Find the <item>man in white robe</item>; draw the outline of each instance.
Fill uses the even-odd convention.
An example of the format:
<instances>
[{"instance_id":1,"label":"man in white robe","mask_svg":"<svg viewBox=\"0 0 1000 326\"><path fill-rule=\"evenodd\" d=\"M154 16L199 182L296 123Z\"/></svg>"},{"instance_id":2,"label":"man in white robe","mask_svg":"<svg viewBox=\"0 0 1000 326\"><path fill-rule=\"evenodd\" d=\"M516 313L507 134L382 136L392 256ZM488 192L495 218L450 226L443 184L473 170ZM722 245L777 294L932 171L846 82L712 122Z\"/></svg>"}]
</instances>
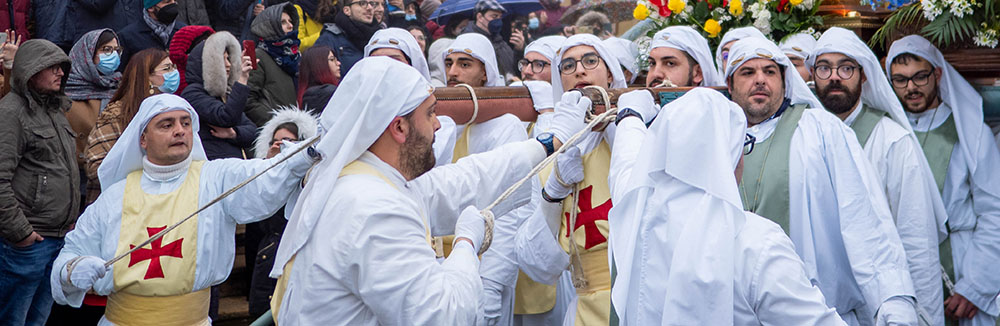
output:
<instances>
[{"instance_id":1,"label":"man in white robe","mask_svg":"<svg viewBox=\"0 0 1000 326\"><path fill-rule=\"evenodd\" d=\"M885 69L927 159L948 214L947 234L940 239L941 263L955 288L945 290L944 312L949 322L959 319L961 325L993 325L1000 314L997 297L1000 292L1000 274L996 268L1000 258L1000 175L996 172L1000 162L1000 154L990 129L983 121L983 100L976 90L944 59L940 51L921 36L911 35L892 43L885 61Z\"/></svg>"},{"instance_id":2,"label":"man in white robe","mask_svg":"<svg viewBox=\"0 0 1000 326\"><path fill-rule=\"evenodd\" d=\"M610 52L618 59L623 71L625 78L629 85L633 84L641 72L637 60L639 53L638 48L636 44L628 40L612 36L602 41Z\"/></svg>"},{"instance_id":3,"label":"man in white robe","mask_svg":"<svg viewBox=\"0 0 1000 326\"><path fill-rule=\"evenodd\" d=\"M364 57L377 56L387 56L396 60L407 64L418 70L425 79L431 80L427 61L418 43L411 33L404 29L393 27L379 30L373 34L364 50Z\"/></svg>"},{"instance_id":4,"label":"man in white robe","mask_svg":"<svg viewBox=\"0 0 1000 326\"><path fill-rule=\"evenodd\" d=\"M521 72L521 79L525 81L532 80L537 80L551 83L552 62L553 62L557 52L566 38L559 35L541 37L533 41L526 46L524 52L524 57L519 64Z\"/></svg>"},{"instance_id":5,"label":"man in white robe","mask_svg":"<svg viewBox=\"0 0 1000 326\"><path fill-rule=\"evenodd\" d=\"M810 84L813 82L811 72L806 62L816 45L817 39L809 33L797 33L786 37L778 46L786 55L795 67L804 81Z\"/></svg>"},{"instance_id":6,"label":"man in white robe","mask_svg":"<svg viewBox=\"0 0 1000 326\"><path fill-rule=\"evenodd\" d=\"M940 325L944 323L941 280L938 252L939 225L943 235L947 217L931 171L905 116L902 108L882 70L877 57L854 32L834 26L827 30L819 40L808 60L815 79L817 95L826 110L841 118L855 133L867 156L877 171L881 187L885 194L904 248L915 290L917 302L924 311L924 316L931 325Z\"/></svg>"},{"instance_id":7,"label":"man in white robe","mask_svg":"<svg viewBox=\"0 0 1000 326\"><path fill-rule=\"evenodd\" d=\"M756 138L755 150L744 158L744 171L740 188L745 209L775 221L788 233L806 267L807 275L822 290L828 305L834 308L849 325L868 325L888 323L915 325L914 293L904 251L876 175L851 130L835 116L821 109L820 103L810 91L787 58L772 41L751 37L736 42L730 49L726 74L732 100L742 107L747 116L749 134Z\"/></svg>"},{"instance_id":8,"label":"man in white robe","mask_svg":"<svg viewBox=\"0 0 1000 326\"><path fill-rule=\"evenodd\" d=\"M255 222L273 215L284 203L313 161L305 150L287 160L152 243L106 269L103 264L165 228L172 225L233 187L284 158L290 149L268 160L240 160L232 159L208 161L198 137L198 116L186 100L171 94L161 94L144 99L137 113L98 170L103 189L100 197L81 216L74 230L67 235L66 244L55 261L51 278L53 296L58 303L79 307L88 289L109 297L106 312L99 325L173 324L209 325L209 288L225 281L232 269L235 254L234 237L236 224Z\"/></svg>"},{"instance_id":9,"label":"man in white robe","mask_svg":"<svg viewBox=\"0 0 1000 326\"><path fill-rule=\"evenodd\" d=\"M735 28L728 31L724 34L715 52L716 67L718 72L718 78L724 82L726 79L725 73L726 75L727 60L729 56L731 48L735 42L741 39L753 37L764 39L769 39L760 30L753 26L744 26L746 27Z\"/></svg>"},{"instance_id":10,"label":"man in white robe","mask_svg":"<svg viewBox=\"0 0 1000 326\"><path fill-rule=\"evenodd\" d=\"M354 67L364 74L350 74L331 100L340 110L325 110L320 122L327 131L317 148L326 158L313 170L314 180L308 180L282 240L272 277L280 277L275 305L279 324L298 325L368 325L391 324L440 325L472 325L481 313L479 303L482 290L477 254L482 244L484 227L483 218L473 206L485 207L510 185L528 173L550 150L535 140L512 143L491 152L462 159L455 164L435 168L430 146L436 122L430 85L415 69L387 58L365 58ZM439 263L431 246L431 236L456 234L451 255ZM526 186L492 210L498 218L529 200ZM390 91L406 90L405 95Z\"/></svg>"},{"instance_id":11,"label":"man in white robe","mask_svg":"<svg viewBox=\"0 0 1000 326\"><path fill-rule=\"evenodd\" d=\"M655 87L667 81L676 86L724 86L724 80L717 71L706 39L698 32L687 26L670 26L656 33L651 41L648 56L649 70L645 83L647 87Z\"/></svg>"},{"instance_id":12,"label":"man in white robe","mask_svg":"<svg viewBox=\"0 0 1000 326\"><path fill-rule=\"evenodd\" d=\"M717 91L697 87L665 106L647 131L645 123L660 111L648 91L637 91L622 95L618 100L619 113L609 181L615 206L609 219L614 233L634 236L613 236L614 258L619 271L613 290L614 304L623 325L845 325L834 309L827 307L819 289L811 284L790 240L777 224L743 209L737 185L746 144L746 119L741 108Z\"/></svg>"}]
</instances>

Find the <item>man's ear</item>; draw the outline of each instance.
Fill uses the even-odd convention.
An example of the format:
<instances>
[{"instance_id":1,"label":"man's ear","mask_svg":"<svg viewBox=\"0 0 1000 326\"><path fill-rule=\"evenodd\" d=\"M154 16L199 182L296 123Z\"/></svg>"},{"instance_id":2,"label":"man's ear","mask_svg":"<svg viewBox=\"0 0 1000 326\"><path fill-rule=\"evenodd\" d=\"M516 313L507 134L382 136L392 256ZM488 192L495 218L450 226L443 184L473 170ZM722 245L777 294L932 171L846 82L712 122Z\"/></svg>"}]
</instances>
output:
<instances>
[{"instance_id":1,"label":"man's ear","mask_svg":"<svg viewBox=\"0 0 1000 326\"><path fill-rule=\"evenodd\" d=\"M145 137L145 132L142 132L140 135L140 147L144 150L148 149L147 148L147 143Z\"/></svg>"},{"instance_id":2,"label":"man's ear","mask_svg":"<svg viewBox=\"0 0 1000 326\"><path fill-rule=\"evenodd\" d=\"M390 123L388 130L389 130L391 136L397 143L401 144L405 143L407 134L408 134L411 127L404 117L395 117Z\"/></svg>"},{"instance_id":3,"label":"man's ear","mask_svg":"<svg viewBox=\"0 0 1000 326\"><path fill-rule=\"evenodd\" d=\"M488 81L488 75L484 66L484 71L483 71L481 79L482 81L482 85L487 85Z\"/></svg>"},{"instance_id":4,"label":"man's ear","mask_svg":"<svg viewBox=\"0 0 1000 326\"><path fill-rule=\"evenodd\" d=\"M701 85L704 79L704 78L700 64L695 64L690 67L694 70L691 72L692 77L691 84L693 84L689 86L697 86Z\"/></svg>"},{"instance_id":5,"label":"man's ear","mask_svg":"<svg viewBox=\"0 0 1000 326\"><path fill-rule=\"evenodd\" d=\"M349 5L344 5L342 9L343 14L347 16L350 16L351 10Z\"/></svg>"},{"instance_id":6,"label":"man's ear","mask_svg":"<svg viewBox=\"0 0 1000 326\"><path fill-rule=\"evenodd\" d=\"M939 67L937 68L934 69L934 70L936 77L936 83L940 83L943 73L942 69Z\"/></svg>"},{"instance_id":7,"label":"man's ear","mask_svg":"<svg viewBox=\"0 0 1000 326\"><path fill-rule=\"evenodd\" d=\"M609 68L607 73L608 77L608 81L609 89L612 84L613 84L614 78L610 68Z\"/></svg>"},{"instance_id":8,"label":"man's ear","mask_svg":"<svg viewBox=\"0 0 1000 326\"><path fill-rule=\"evenodd\" d=\"M866 82L867 81L867 77L865 72L863 71L865 70L861 70L861 74L860 75L862 84Z\"/></svg>"}]
</instances>

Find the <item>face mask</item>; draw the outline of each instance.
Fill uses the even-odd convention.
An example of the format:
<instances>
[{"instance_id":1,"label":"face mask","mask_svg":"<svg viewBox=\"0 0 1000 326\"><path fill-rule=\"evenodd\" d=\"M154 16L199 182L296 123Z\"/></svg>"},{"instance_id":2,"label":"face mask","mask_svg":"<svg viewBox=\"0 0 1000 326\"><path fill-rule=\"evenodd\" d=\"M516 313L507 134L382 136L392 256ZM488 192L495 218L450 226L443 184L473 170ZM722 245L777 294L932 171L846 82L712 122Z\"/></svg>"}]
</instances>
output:
<instances>
[{"instance_id":1,"label":"face mask","mask_svg":"<svg viewBox=\"0 0 1000 326\"><path fill-rule=\"evenodd\" d=\"M488 27L489 33L492 35L498 35L502 29L503 25L502 19L497 18L489 22Z\"/></svg>"},{"instance_id":2,"label":"face mask","mask_svg":"<svg viewBox=\"0 0 1000 326\"><path fill-rule=\"evenodd\" d=\"M528 24L529 29L538 29L539 27L539 19L537 18L530 18Z\"/></svg>"},{"instance_id":3,"label":"face mask","mask_svg":"<svg viewBox=\"0 0 1000 326\"><path fill-rule=\"evenodd\" d=\"M409 21L413 21L417 20L417 18L415 14L411 15L412 14L406 14L405 16L405 20Z\"/></svg>"},{"instance_id":4,"label":"face mask","mask_svg":"<svg viewBox=\"0 0 1000 326\"><path fill-rule=\"evenodd\" d=\"M99 54L99 62L97 66L98 71L102 74L107 75L111 74L119 67L120 63L120 57L118 52L113 52L109 54Z\"/></svg>"},{"instance_id":5,"label":"face mask","mask_svg":"<svg viewBox=\"0 0 1000 326\"><path fill-rule=\"evenodd\" d=\"M169 25L173 23L179 12L177 4L170 4L163 7L158 10L155 15L157 20L162 24Z\"/></svg>"},{"instance_id":6,"label":"face mask","mask_svg":"<svg viewBox=\"0 0 1000 326\"><path fill-rule=\"evenodd\" d=\"M180 81L180 75L177 69L163 75L164 79L164 84L158 87L159 90L164 93L172 93L176 92L179 87Z\"/></svg>"}]
</instances>

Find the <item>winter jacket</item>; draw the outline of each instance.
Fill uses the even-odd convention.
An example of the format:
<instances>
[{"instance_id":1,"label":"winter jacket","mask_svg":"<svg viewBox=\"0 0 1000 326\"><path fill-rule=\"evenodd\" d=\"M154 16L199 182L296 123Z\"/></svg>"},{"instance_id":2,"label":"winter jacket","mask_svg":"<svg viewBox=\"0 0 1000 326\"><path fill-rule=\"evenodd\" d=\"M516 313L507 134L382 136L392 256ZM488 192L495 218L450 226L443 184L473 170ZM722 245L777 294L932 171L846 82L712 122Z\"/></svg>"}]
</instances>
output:
<instances>
[{"instance_id":1,"label":"winter jacket","mask_svg":"<svg viewBox=\"0 0 1000 326\"><path fill-rule=\"evenodd\" d=\"M303 94L301 108L302 108L317 116L321 114L331 98L337 87L337 86L329 84L325 84L321 85L309 86Z\"/></svg>"},{"instance_id":2,"label":"winter jacket","mask_svg":"<svg viewBox=\"0 0 1000 326\"><path fill-rule=\"evenodd\" d=\"M34 24L34 30L31 34L33 38L42 38L52 42L67 52L74 43L76 34L77 26L71 15L72 10L70 4L71 0L47 0L43 1L33 1L33 7L32 12Z\"/></svg>"},{"instance_id":3,"label":"winter jacket","mask_svg":"<svg viewBox=\"0 0 1000 326\"><path fill-rule=\"evenodd\" d=\"M300 51L304 52L314 45L315 45L324 29L324 24L321 22L313 19L314 15L303 9L299 3L295 5L300 24L298 25L300 44Z\"/></svg>"},{"instance_id":4,"label":"winter jacket","mask_svg":"<svg viewBox=\"0 0 1000 326\"><path fill-rule=\"evenodd\" d=\"M483 35L490 39L494 49L496 56L499 73L504 76L511 75L521 75L516 66L519 58L515 57L515 53L508 43L499 35L491 36L489 32L482 29L470 22L463 31L462 33L478 33Z\"/></svg>"},{"instance_id":5,"label":"winter jacket","mask_svg":"<svg viewBox=\"0 0 1000 326\"><path fill-rule=\"evenodd\" d=\"M177 3L179 11L178 20L183 22L187 25L209 25L210 22L204 0L177 0Z\"/></svg>"},{"instance_id":6,"label":"winter jacket","mask_svg":"<svg viewBox=\"0 0 1000 326\"><path fill-rule=\"evenodd\" d=\"M341 64L341 76L345 76L353 65L364 57L363 48L360 49L353 45L347 37L344 31L335 24L331 23L328 22L313 46L324 46L333 50L335 55Z\"/></svg>"},{"instance_id":7,"label":"winter jacket","mask_svg":"<svg viewBox=\"0 0 1000 326\"><path fill-rule=\"evenodd\" d=\"M160 49L166 51L167 47L163 41L158 37L140 15L138 19L118 33L119 37L119 41L124 50L122 54L120 67L126 67L131 56L142 50L149 48ZM174 26L171 35L175 33L180 29L187 25L182 22L175 20Z\"/></svg>"},{"instance_id":8,"label":"winter jacket","mask_svg":"<svg viewBox=\"0 0 1000 326\"><path fill-rule=\"evenodd\" d=\"M29 36L27 24L31 7L31 0L0 0L0 30L14 29L18 35L22 35ZM10 24L12 20L14 23Z\"/></svg>"},{"instance_id":9,"label":"winter jacket","mask_svg":"<svg viewBox=\"0 0 1000 326\"><path fill-rule=\"evenodd\" d=\"M245 14L249 8L256 4L258 0L204 0L206 6L206 10L212 27L217 31L227 31L236 36L241 35L244 26Z\"/></svg>"},{"instance_id":10,"label":"winter jacket","mask_svg":"<svg viewBox=\"0 0 1000 326\"><path fill-rule=\"evenodd\" d=\"M245 116L244 111L249 92L249 87L236 81L239 75L241 55L239 44L231 34L224 32L217 32L196 46L189 54L185 73L188 84L181 96L188 101L199 115L200 125L199 133L208 159L231 158L244 158L243 148L250 148L256 136L256 125ZM235 139L222 139L211 135L211 126L226 128L233 128L237 135ZM238 54L229 56L232 66L230 76L225 75L223 50ZM227 95L227 87L231 89ZM209 49L207 55L205 48Z\"/></svg>"},{"instance_id":11,"label":"winter jacket","mask_svg":"<svg viewBox=\"0 0 1000 326\"><path fill-rule=\"evenodd\" d=\"M256 55L259 60L258 68L250 72L248 83L250 94L247 102L246 115L258 126L262 126L272 117L272 111L281 106L295 106L297 95L293 78L280 68L265 50L257 47Z\"/></svg>"},{"instance_id":12,"label":"winter jacket","mask_svg":"<svg viewBox=\"0 0 1000 326\"><path fill-rule=\"evenodd\" d=\"M80 190L80 177L75 155L75 135L64 114L69 107L70 101L61 91L55 95L40 95L28 86L30 78L50 66L60 64L68 71L70 60L61 49L51 42L35 38L22 44L14 61L12 92L0 99L0 125L0 236L8 242L19 242L35 232L44 237L63 237L75 222L79 212Z\"/></svg>"}]
</instances>

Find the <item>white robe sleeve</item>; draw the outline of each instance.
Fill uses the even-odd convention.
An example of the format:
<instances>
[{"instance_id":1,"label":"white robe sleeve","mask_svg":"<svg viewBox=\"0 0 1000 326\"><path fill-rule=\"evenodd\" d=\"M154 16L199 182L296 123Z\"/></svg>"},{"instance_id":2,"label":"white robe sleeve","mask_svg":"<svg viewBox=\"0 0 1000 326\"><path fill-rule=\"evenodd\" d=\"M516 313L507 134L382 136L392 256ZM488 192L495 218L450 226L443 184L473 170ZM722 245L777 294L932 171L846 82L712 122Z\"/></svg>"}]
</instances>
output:
<instances>
[{"instance_id":1,"label":"white robe sleeve","mask_svg":"<svg viewBox=\"0 0 1000 326\"><path fill-rule=\"evenodd\" d=\"M639 153L641 146L646 134L647 129L642 120L637 118L633 119L626 118L617 125L615 139L612 149L612 153L610 166L612 167L609 172L609 184L612 202L616 202L621 200L625 194L635 186L630 183L632 168Z\"/></svg>"},{"instance_id":2,"label":"white robe sleeve","mask_svg":"<svg viewBox=\"0 0 1000 326\"><path fill-rule=\"evenodd\" d=\"M66 235L63 247L53 263L50 277L51 291L55 302L78 308L82 305L85 294L89 289L79 289L71 285L65 285L63 281L65 277L64 271L68 262L77 256L95 256L103 259L107 259L102 253L102 247L107 239L106 229L108 228L106 220L111 217L120 218L121 214L121 197L113 194L122 192L124 182L108 188L104 195L100 197L86 209L76 222L75 228ZM95 283L95 287L104 282L108 282L114 276L110 269L105 277Z\"/></svg>"},{"instance_id":3,"label":"white robe sleeve","mask_svg":"<svg viewBox=\"0 0 1000 326\"><path fill-rule=\"evenodd\" d=\"M223 199L220 203L227 215L240 224L244 224L259 221L270 217L285 205L291 193L298 188L301 180L313 162L305 149L284 162L276 166L242 188ZM247 160L233 159L216 160L206 162L202 180L202 189L211 189L217 194L221 194L277 162L303 144L287 148L281 153L273 158L264 160L256 159Z\"/></svg>"},{"instance_id":4,"label":"white robe sleeve","mask_svg":"<svg viewBox=\"0 0 1000 326\"><path fill-rule=\"evenodd\" d=\"M984 127L977 155L977 170L970 180L973 209L976 216L975 229L963 255L967 258L962 261L962 266L956 266L956 270L963 271L955 284L955 291L962 295L984 312L994 316L1000 315L1000 308L997 303L997 297L1000 290L1000 275L997 271L997 262L1000 262L1000 173L996 173L1000 165L1000 154L988 128Z\"/></svg>"},{"instance_id":5,"label":"white robe sleeve","mask_svg":"<svg viewBox=\"0 0 1000 326\"><path fill-rule=\"evenodd\" d=\"M750 278L748 295L748 300L761 325L846 325L834 309L826 306L823 296L819 289L813 286L806 275L803 264L796 253L790 240L776 224L768 221L756 221L767 225L761 235L755 235L762 243L756 259L748 259L747 255L742 255L749 264L747 270ZM748 213L748 218L761 218ZM746 251L752 254L753 250Z\"/></svg>"},{"instance_id":6,"label":"white robe sleeve","mask_svg":"<svg viewBox=\"0 0 1000 326\"><path fill-rule=\"evenodd\" d=\"M478 208L483 208L491 203L510 186L529 173L533 166L544 159L545 151L542 145L533 139L502 146L489 152L471 155L461 159L456 163L435 168L410 182L409 186L413 189L412 193L427 204L427 212L433 235L438 236L454 234L454 227L460 213L467 206L474 205ZM528 203L530 194L530 185L526 184L508 199L504 201L493 210L494 216L503 216L515 208Z\"/></svg>"},{"instance_id":7,"label":"white robe sleeve","mask_svg":"<svg viewBox=\"0 0 1000 326\"><path fill-rule=\"evenodd\" d=\"M516 237L516 248L518 264L521 270L534 281L552 285L557 281L569 264L569 257L557 240L560 225L558 216L562 214L562 205L558 203L550 203L543 200L540 195L536 195L539 199L537 207L532 214L524 223L518 231ZM540 194L540 181L536 185L536 194ZM554 227L547 221L556 221Z\"/></svg>"}]
</instances>

